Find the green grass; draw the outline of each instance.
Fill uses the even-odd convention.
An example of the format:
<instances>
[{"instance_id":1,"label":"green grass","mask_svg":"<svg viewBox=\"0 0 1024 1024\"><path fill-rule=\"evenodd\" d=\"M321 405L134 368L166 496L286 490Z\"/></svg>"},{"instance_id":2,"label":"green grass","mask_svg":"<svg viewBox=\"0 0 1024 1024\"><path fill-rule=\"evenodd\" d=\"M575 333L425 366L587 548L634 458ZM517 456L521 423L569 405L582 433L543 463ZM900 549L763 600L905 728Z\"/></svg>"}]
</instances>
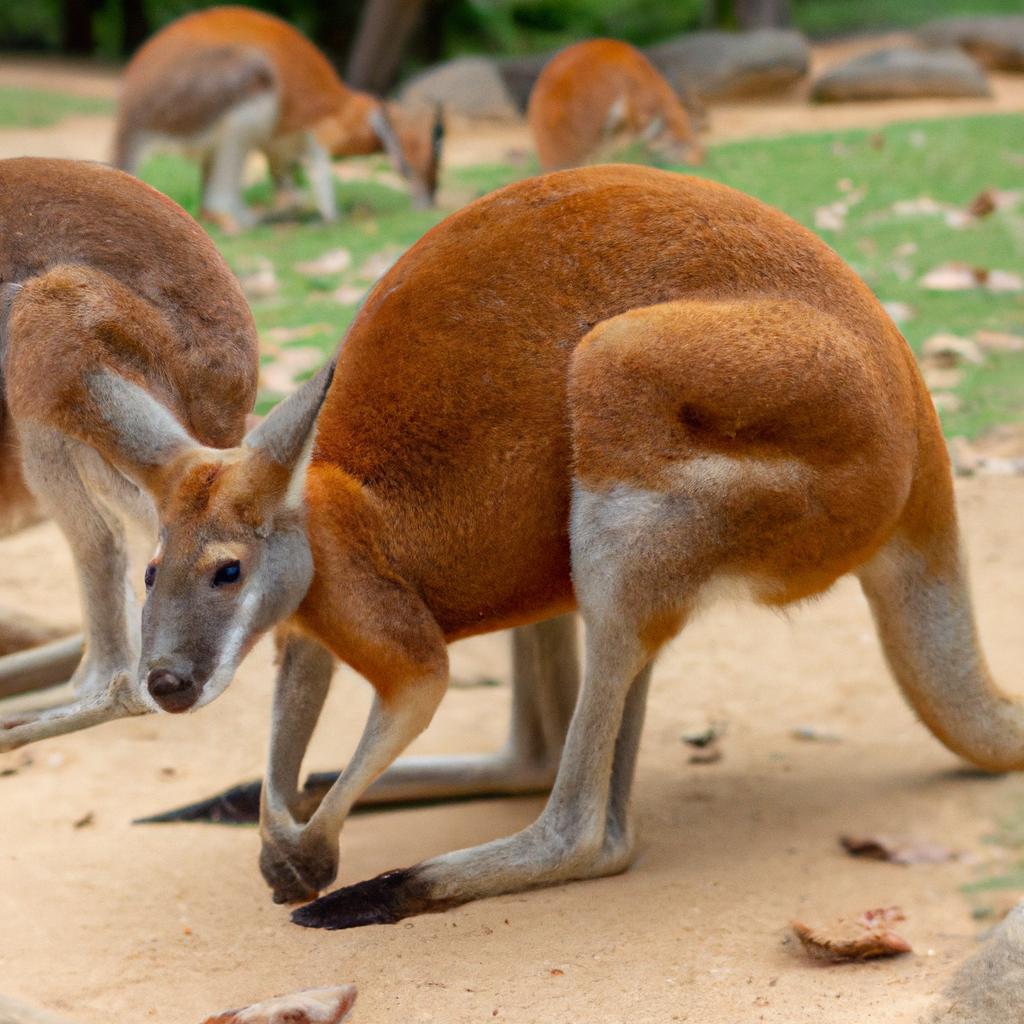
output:
<instances>
[{"instance_id":1,"label":"green grass","mask_svg":"<svg viewBox=\"0 0 1024 1024\"><path fill-rule=\"evenodd\" d=\"M68 116L88 114L105 114L113 111L113 104L106 100L88 97L80 97L43 90L6 87L0 87L0 128L28 128L47 127L55 124Z\"/></svg>"},{"instance_id":2,"label":"green grass","mask_svg":"<svg viewBox=\"0 0 1024 1024\"><path fill-rule=\"evenodd\" d=\"M1001 115L895 125L876 132L844 132L742 142L713 147L700 174L736 187L780 208L821 235L855 268L883 301L905 302L915 313L901 328L915 350L930 336L942 331L967 336L982 328L1024 334L1024 293L927 292L918 282L925 272L949 260L1016 272L1024 265L1024 202L1014 211L1000 211L958 231L938 216L894 214L892 203L925 197L962 208L983 188L1024 188L1024 117ZM351 273L316 280L294 271L294 264L340 246L352 251L354 268L371 255L387 248L405 248L444 215L443 211L413 212L404 194L380 184L338 184L341 220L330 227L318 221L265 225L238 238L212 232L229 262L239 271L260 258L273 263L281 286L276 296L252 302L260 331L322 322L333 327L297 344L321 346L325 353L335 345L355 313L355 304L341 305L330 295L339 283L352 280ZM946 433L973 437L1001 422L1024 417L1024 354L990 357L987 366L968 369L958 392L963 409L943 416ZM195 213L199 185L194 167L166 157L146 168L147 178ZM467 200L530 173L533 168L498 165L455 171L447 179ZM843 230L814 229L815 210L842 197L841 182L865 195L849 212ZM249 192L252 201L266 201L265 187ZM899 255L909 242L917 246L915 252Z\"/></svg>"},{"instance_id":3,"label":"green grass","mask_svg":"<svg viewBox=\"0 0 1024 1024\"><path fill-rule=\"evenodd\" d=\"M794 0L792 7L794 25L810 35L819 37L859 31L897 27L911 27L931 20L951 16L1021 14L1020 0Z\"/></svg>"}]
</instances>

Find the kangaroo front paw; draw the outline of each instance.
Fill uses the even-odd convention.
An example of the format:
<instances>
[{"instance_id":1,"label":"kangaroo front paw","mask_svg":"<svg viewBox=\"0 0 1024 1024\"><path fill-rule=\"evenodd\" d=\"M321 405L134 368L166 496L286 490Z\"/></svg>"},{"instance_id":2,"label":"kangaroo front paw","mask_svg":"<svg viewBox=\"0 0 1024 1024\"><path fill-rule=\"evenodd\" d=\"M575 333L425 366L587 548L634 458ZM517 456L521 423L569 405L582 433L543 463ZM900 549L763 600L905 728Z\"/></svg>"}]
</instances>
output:
<instances>
[{"instance_id":1,"label":"kangaroo front paw","mask_svg":"<svg viewBox=\"0 0 1024 1024\"><path fill-rule=\"evenodd\" d=\"M287 903L306 902L313 899L336 878L338 866L338 852L323 843L315 844L300 841L294 846L265 841L260 854L260 867L262 875L271 889L275 903Z\"/></svg>"}]
</instances>

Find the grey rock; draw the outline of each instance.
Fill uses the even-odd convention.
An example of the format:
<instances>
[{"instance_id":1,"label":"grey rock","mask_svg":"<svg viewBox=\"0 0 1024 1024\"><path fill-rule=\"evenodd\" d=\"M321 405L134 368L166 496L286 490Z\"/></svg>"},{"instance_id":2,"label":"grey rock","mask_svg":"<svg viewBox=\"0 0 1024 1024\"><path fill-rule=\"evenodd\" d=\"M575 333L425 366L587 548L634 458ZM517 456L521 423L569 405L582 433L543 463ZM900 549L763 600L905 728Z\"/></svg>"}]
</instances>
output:
<instances>
[{"instance_id":1,"label":"grey rock","mask_svg":"<svg viewBox=\"0 0 1024 1024\"><path fill-rule=\"evenodd\" d=\"M918 37L927 47L959 47L984 66L993 69L1024 72L1024 15L957 17L940 19L926 24L918 31Z\"/></svg>"},{"instance_id":2,"label":"grey rock","mask_svg":"<svg viewBox=\"0 0 1024 1024\"><path fill-rule=\"evenodd\" d=\"M788 30L763 29L747 32L730 32L710 31L689 33L648 48L645 52L652 62L680 93L692 92L707 100L718 100L771 93L787 89L807 75L811 51L802 33Z\"/></svg>"},{"instance_id":3,"label":"grey rock","mask_svg":"<svg viewBox=\"0 0 1024 1024\"><path fill-rule=\"evenodd\" d=\"M956 973L944 997L923 1020L921 1024L1022 1024L1024 1018L1024 901L1017 904L1007 917L994 929L981 950L965 962Z\"/></svg>"},{"instance_id":4,"label":"grey rock","mask_svg":"<svg viewBox=\"0 0 1024 1024\"><path fill-rule=\"evenodd\" d=\"M934 97L984 97L990 95L989 85L982 69L962 51L953 49L924 51L907 48L889 48L861 56L825 72L815 83L812 95L816 101L834 101L900 99Z\"/></svg>"},{"instance_id":5,"label":"grey rock","mask_svg":"<svg viewBox=\"0 0 1024 1024\"><path fill-rule=\"evenodd\" d=\"M411 79L400 92L400 102L411 106L441 104L447 112L474 119L491 120L504 120L518 118L519 108L505 84L496 61L483 57L464 57L440 64Z\"/></svg>"}]
</instances>

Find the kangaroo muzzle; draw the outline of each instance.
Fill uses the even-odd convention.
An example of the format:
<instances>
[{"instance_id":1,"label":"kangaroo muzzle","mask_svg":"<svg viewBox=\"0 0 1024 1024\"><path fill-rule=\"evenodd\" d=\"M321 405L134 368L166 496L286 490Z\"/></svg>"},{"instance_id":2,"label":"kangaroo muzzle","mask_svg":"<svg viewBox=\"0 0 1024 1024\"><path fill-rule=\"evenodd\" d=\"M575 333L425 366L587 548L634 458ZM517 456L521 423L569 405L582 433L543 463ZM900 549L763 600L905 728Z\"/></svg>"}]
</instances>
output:
<instances>
[{"instance_id":1,"label":"kangaroo muzzle","mask_svg":"<svg viewBox=\"0 0 1024 1024\"><path fill-rule=\"evenodd\" d=\"M184 678L166 669L155 669L149 673L147 680L147 689L154 700L162 710L171 713L182 713L191 709L198 700L203 688L190 678Z\"/></svg>"}]
</instances>

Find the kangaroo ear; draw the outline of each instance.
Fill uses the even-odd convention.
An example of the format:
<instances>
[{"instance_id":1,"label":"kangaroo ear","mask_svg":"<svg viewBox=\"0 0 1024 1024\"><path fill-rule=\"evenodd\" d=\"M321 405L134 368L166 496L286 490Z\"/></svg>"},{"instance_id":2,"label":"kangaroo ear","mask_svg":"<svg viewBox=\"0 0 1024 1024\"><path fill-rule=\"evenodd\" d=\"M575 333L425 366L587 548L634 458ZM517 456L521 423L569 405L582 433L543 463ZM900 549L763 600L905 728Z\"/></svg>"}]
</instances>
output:
<instances>
[{"instance_id":1,"label":"kangaroo ear","mask_svg":"<svg viewBox=\"0 0 1024 1024\"><path fill-rule=\"evenodd\" d=\"M333 378L335 362L333 358L318 373L282 402L246 436L243 446L261 454L274 463L290 471L298 465L312 445L318 413Z\"/></svg>"},{"instance_id":2,"label":"kangaroo ear","mask_svg":"<svg viewBox=\"0 0 1024 1024\"><path fill-rule=\"evenodd\" d=\"M412 177L412 170L409 164L394 126L383 103L373 109L368 117L369 126L377 136L395 167L404 178L408 179Z\"/></svg>"},{"instance_id":3,"label":"kangaroo ear","mask_svg":"<svg viewBox=\"0 0 1024 1024\"><path fill-rule=\"evenodd\" d=\"M90 375L85 379L85 387L92 405L91 413L98 419L97 428L90 435L90 441L123 473L152 494L159 496L165 486L170 465L181 456L201 447L189 434L169 409L154 398L147 390L113 372L104 370Z\"/></svg>"}]
</instances>

